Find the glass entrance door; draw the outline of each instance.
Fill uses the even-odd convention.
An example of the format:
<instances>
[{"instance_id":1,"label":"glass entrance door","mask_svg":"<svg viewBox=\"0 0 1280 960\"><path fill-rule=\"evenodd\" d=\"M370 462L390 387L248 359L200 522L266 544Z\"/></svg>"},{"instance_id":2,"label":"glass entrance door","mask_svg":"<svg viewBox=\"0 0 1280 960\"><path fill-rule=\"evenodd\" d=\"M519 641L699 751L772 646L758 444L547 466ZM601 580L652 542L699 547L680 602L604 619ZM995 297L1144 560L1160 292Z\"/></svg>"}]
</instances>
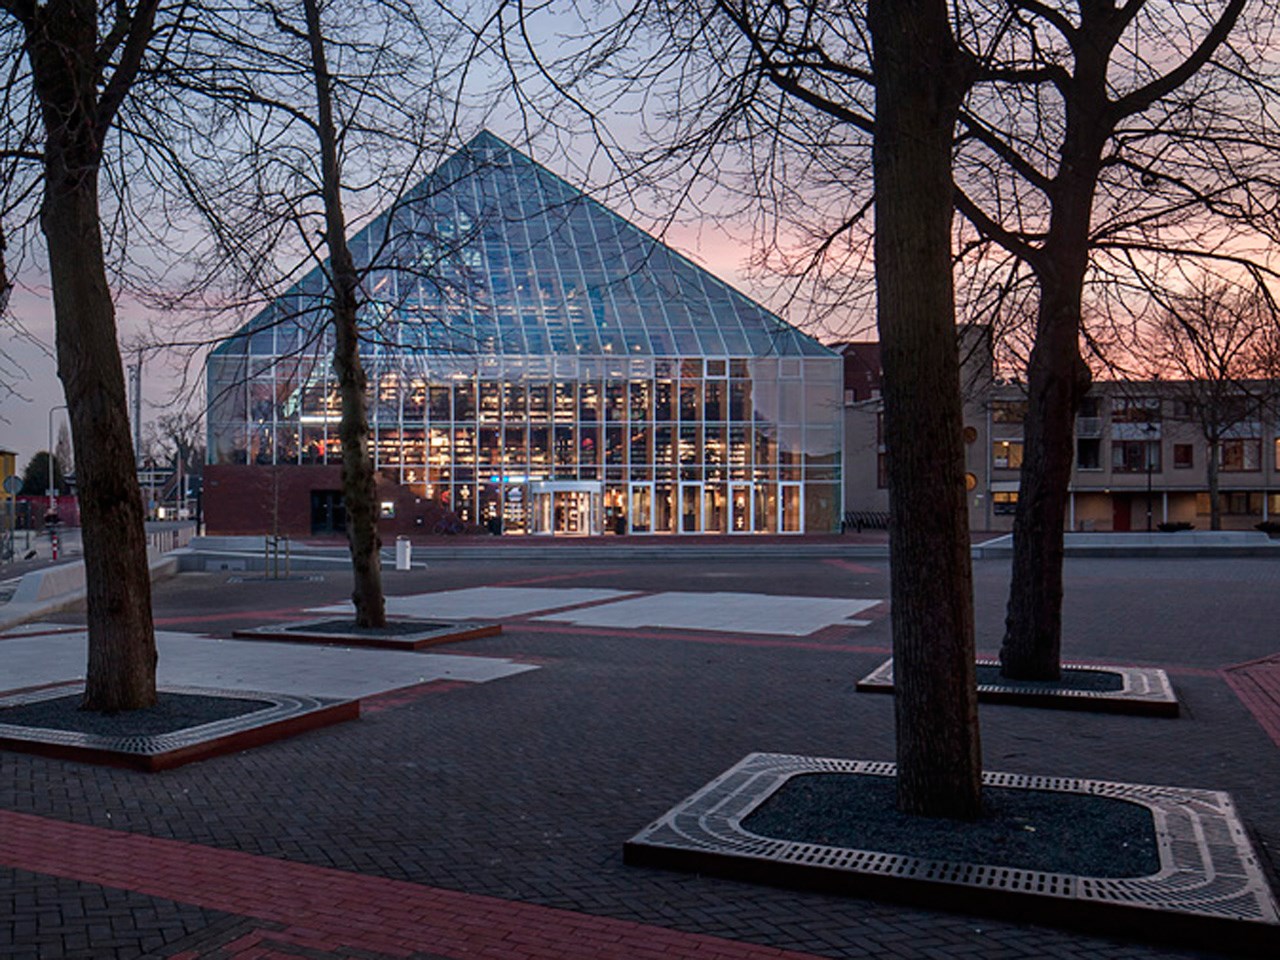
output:
<instances>
[{"instance_id":1,"label":"glass entrance door","mask_svg":"<svg viewBox=\"0 0 1280 960\"><path fill-rule=\"evenodd\" d=\"M752 483L730 483L730 522L729 533L751 533L754 529Z\"/></svg>"},{"instance_id":2,"label":"glass entrance door","mask_svg":"<svg viewBox=\"0 0 1280 960\"><path fill-rule=\"evenodd\" d=\"M780 533L801 533L803 528L803 500L802 485L798 483L779 483L779 506L778 529Z\"/></svg>"},{"instance_id":3,"label":"glass entrance door","mask_svg":"<svg viewBox=\"0 0 1280 960\"><path fill-rule=\"evenodd\" d=\"M652 532L653 516L653 483L630 483L630 505L627 515L630 533L637 534L647 534Z\"/></svg>"},{"instance_id":4,"label":"glass entrance door","mask_svg":"<svg viewBox=\"0 0 1280 960\"><path fill-rule=\"evenodd\" d=\"M686 534L703 532L703 492L701 483L680 483L680 532Z\"/></svg>"},{"instance_id":5,"label":"glass entrance door","mask_svg":"<svg viewBox=\"0 0 1280 960\"><path fill-rule=\"evenodd\" d=\"M594 535L601 533L603 512L603 490L601 484L582 481L548 481L529 484L531 532L539 534L578 536Z\"/></svg>"}]
</instances>

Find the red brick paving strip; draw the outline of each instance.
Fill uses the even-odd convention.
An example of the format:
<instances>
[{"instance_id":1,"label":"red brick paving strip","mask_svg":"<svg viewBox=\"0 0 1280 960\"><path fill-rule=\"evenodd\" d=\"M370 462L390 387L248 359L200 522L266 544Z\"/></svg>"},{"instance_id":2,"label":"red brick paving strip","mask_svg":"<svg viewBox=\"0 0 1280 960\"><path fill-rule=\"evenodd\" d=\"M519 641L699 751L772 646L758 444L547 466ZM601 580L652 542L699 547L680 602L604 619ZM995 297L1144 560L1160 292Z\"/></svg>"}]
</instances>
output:
<instances>
[{"instance_id":1,"label":"red brick paving strip","mask_svg":"<svg viewBox=\"0 0 1280 960\"><path fill-rule=\"evenodd\" d=\"M453 891L238 852L59 821L16 812L0 811L0 863L14 868L126 890L287 926L287 935L267 938L305 940L308 946L368 950L391 956L408 956L417 951L457 958L489 957L498 960L655 960L691 956L703 960L813 960L809 955L703 935L687 934L654 926Z\"/></svg>"},{"instance_id":2,"label":"red brick paving strip","mask_svg":"<svg viewBox=\"0 0 1280 960\"><path fill-rule=\"evenodd\" d=\"M1280 653L1260 659L1222 669L1223 678L1277 746L1280 746Z\"/></svg>"}]
</instances>

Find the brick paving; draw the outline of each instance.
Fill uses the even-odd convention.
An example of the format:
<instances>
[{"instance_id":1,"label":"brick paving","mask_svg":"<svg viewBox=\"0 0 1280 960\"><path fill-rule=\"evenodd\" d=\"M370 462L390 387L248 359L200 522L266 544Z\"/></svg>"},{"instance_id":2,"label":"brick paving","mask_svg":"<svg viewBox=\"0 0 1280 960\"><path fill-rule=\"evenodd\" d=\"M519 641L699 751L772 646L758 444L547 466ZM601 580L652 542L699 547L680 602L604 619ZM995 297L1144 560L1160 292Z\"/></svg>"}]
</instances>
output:
<instances>
[{"instance_id":1,"label":"brick paving","mask_svg":"<svg viewBox=\"0 0 1280 960\"><path fill-rule=\"evenodd\" d=\"M1280 654L1225 668L1223 672L1224 678L1276 745L1280 747Z\"/></svg>"},{"instance_id":2,"label":"brick paving","mask_svg":"<svg viewBox=\"0 0 1280 960\"><path fill-rule=\"evenodd\" d=\"M572 934L578 929L629 931L621 956L707 956L708 944L748 958L761 948L826 957L1189 957L1195 954L976 917L622 866L620 843L649 821L753 750L892 760L892 702L852 691L855 680L883 658L890 625L884 619L804 640L650 630L583 630L509 620L502 636L469 641L455 652L541 663L542 669L482 685L426 685L379 697L361 721L155 776L0 753L0 883L0 956L482 957L467 944L397 936L417 904L450 902L457 923L478 937L527 927L542 938L543 956L597 956ZM1269 658L1280 645L1280 570L1264 561L1069 561L1064 654L1070 659L1169 666L1185 708L1183 719L1130 718L992 706L982 710L984 756L990 769L1194 786L1231 791L1270 868L1280 856L1280 758L1276 744L1226 679L1225 667ZM850 567L823 561L680 563L677 550L669 563L439 563L388 582L398 594L551 578L566 585L651 591L690 590L884 598L887 564L862 558ZM225 577L193 574L159 585L157 616L184 618L184 628L225 636L252 608L281 612L343 599L347 582L225 585ZM975 571L980 649L998 647L1008 563L981 561ZM291 891L332 882L348 893L317 911L289 899ZM111 875L73 871L73 836L90 838ZM30 942L32 920L51 936L75 938L43 950ZM8 852L18 823L25 824L21 869ZM368 891L395 889L395 896L370 902ZM639 952L649 936L658 936L657 952ZM89 921L87 903L109 919Z\"/></svg>"}]
</instances>

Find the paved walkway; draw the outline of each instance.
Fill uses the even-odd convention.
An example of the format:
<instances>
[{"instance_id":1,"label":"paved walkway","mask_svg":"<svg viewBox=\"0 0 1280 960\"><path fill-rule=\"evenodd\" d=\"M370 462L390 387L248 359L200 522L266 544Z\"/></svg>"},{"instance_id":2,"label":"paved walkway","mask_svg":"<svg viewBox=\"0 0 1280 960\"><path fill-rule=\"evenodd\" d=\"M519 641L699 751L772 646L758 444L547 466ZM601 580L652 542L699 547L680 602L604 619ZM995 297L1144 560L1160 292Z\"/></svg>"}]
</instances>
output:
<instances>
[{"instance_id":1,"label":"paved walkway","mask_svg":"<svg viewBox=\"0 0 1280 960\"><path fill-rule=\"evenodd\" d=\"M310 616L306 610L340 604L351 588L343 577L316 582L228 582L227 574L186 574L157 585L155 605L161 636L161 675L175 682L238 683L362 697L362 720L152 776L0 752L0 958L362 958L829 957L1187 958L1194 953L949 912L772 888L622 865L621 842L752 750L892 760L892 701L852 690L856 679L883 660L889 646L886 562L860 559L692 562L441 563L387 581L404 604L440 610L449 597L509 601L503 634L416 654L224 640L236 626ZM995 706L982 709L984 757L992 769L1221 789L1231 792L1268 865L1280 859L1280 727L1274 720L1280 665L1280 568L1265 560L1228 561L1073 561L1068 563L1065 654L1071 660L1165 665L1184 703L1183 719L1133 718ZM0 689L65 678L83 664L83 630L66 614L0 638ZM763 612L807 600L823 614L809 633L764 632L762 622L722 630L726 595ZM1008 565L981 560L975 568L979 648L990 653L999 642ZM627 612L633 600L666 597L667 626Z\"/></svg>"},{"instance_id":2,"label":"paved walkway","mask_svg":"<svg viewBox=\"0 0 1280 960\"><path fill-rule=\"evenodd\" d=\"M253 929L216 949L235 957L282 956L291 945L332 954L349 949L386 957L487 957L496 960L634 960L695 955L701 960L805 960L807 955L718 938L674 932L659 927L546 908L248 854L0 811L0 863L23 870L130 891L279 925ZM173 958L196 958L210 955L201 949L173 952Z\"/></svg>"},{"instance_id":3,"label":"paved walkway","mask_svg":"<svg viewBox=\"0 0 1280 960\"><path fill-rule=\"evenodd\" d=\"M1279 654L1224 669L1224 678L1276 745L1280 748L1280 654Z\"/></svg>"}]
</instances>

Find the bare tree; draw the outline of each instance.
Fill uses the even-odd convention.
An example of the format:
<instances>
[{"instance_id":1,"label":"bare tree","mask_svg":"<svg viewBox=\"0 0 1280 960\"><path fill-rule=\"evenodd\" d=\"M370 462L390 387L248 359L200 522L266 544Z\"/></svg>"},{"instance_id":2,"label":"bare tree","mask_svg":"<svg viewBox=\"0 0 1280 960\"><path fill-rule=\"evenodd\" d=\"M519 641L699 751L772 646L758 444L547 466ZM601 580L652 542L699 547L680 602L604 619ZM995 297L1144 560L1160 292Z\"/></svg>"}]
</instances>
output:
<instances>
[{"instance_id":1,"label":"bare tree","mask_svg":"<svg viewBox=\"0 0 1280 960\"><path fill-rule=\"evenodd\" d=\"M380 562L381 540L377 531L376 487L368 442L367 378L359 353L358 312L360 277L346 239L346 221L341 189L342 180L331 78L317 0L303 0L311 73L315 91L316 117L314 126L321 159L321 191L325 221L325 243L328 249L332 300L332 320L335 332L334 368L337 375L342 409L340 429L344 499L346 503L347 529L355 583L353 593L357 624L362 627L383 627L386 621Z\"/></svg>"},{"instance_id":2,"label":"bare tree","mask_svg":"<svg viewBox=\"0 0 1280 960\"><path fill-rule=\"evenodd\" d=\"M1140 275L1162 256L1194 256L1222 263L1248 261L1239 226L1263 227L1255 189L1270 177L1263 147L1269 135L1266 86L1257 73L1270 27L1262 10L1246 29L1237 29L1249 0L1183 0L1158 4L1142 0L1009 0L991 64L961 114L956 166L957 206L979 237L969 251L1007 274L997 285L1012 289L1032 280L1036 306L1035 334L1027 368L1028 417L1014 536L1013 574L1001 661L1007 677L1053 679L1060 673L1063 534L1072 466L1075 411L1092 378L1081 351L1085 290L1110 285L1120 314L1128 313L1141 289ZM993 255L991 244L1006 252L1005 260Z\"/></svg>"},{"instance_id":3,"label":"bare tree","mask_svg":"<svg viewBox=\"0 0 1280 960\"><path fill-rule=\"evenodd\" d=\"M732 189L758 230L764 257L793 280L792 304L812 303L815 316L833 305L868 301L872 201L876 208L875 281L883 352L886 430L891 492L892 589L900 807L908 812L971 818L979 811L980 755L977 725L969 545L965 519L959 363L951 270L951 153L955 121L978 61L953 34L944 0L843 5L712 0L697 4L651 1L626 5L623 16L570 38L545 62L533 48L534 72L580 107L603 151L623 170L619 182L634 197L653 191L668 206L667 223L705 196L707 181ZM666 114L649 118L653 149L627 155L610 140L601 109L629 109L636 100L663 102ZM567 122L563 108L541 110L538 120L557 129Z\"/></svg>"},{"instance_id":4,"label":"bare tree","mask_svg":"<svg viewBox=\"0 0 1280 960\"><path fill-rule=\"evenodd\" d=\"M1161 296L1163 311L1153 330L1152 359L1156 374L1167 376L1162 393L1173 400L1175 417L1193 424L1207 443L1206 477L1209 496L1211 530L1221 529L1219 471L1223 461L1224 442L1275 412L1280 372L1280 336L1275 305L1263 292L1214 282L1203 277L1184 293Z\"/></svg>"},{"instance_id":5,"label":"bare tree","mask_svg":"<svg viewBox=\"0 0 1280 960\"><path fill-rule=\"evenodd\" d=\"M177 209L209 239L188 257L188 271L179 289L171 282L156 301L177 319L159 338L193 352L221 339L208 331L210 317L248 316L249 324L231 335L242 340L281 331L272 376L281 383L269 403L283 404L286 380L300 396L308 380L332 366L337 385L343 496L354 579L355 618L363 626L385 625L373 459L370 450L368 354L386 337L397 338L394 306L379 292L389 271L425 269L422 249L408 255L391 229L404 223L387 212L401 209L416 182L449 144L456 104L446 86L447 71L467 64L465 43L452 50L451 22L433 5L387 0L340 4L315 0L290 5L268 0L237 0L210 8L199 32L200 62L169 80L182 97L155 106L146 138L155 147L172 182L163 189L168 211ZM242 363L237 382L242 385L264 371ZM280 447L271 442L265 451L268 463L280 456ZM364 227L357 250L347 233ZM231 397L210 397L216 411Z\"/></svg>"},{"instance_id":6,"label":"bare tree","mask_svg":"<svg viewBox=\"0 0 1280 960\"><path fill-rule=\"evenodd\" d=\"M891 576L899 808L912 814L974 818L981 812L981 758L977 720L972 589L962 446L962 407L951 266L951 151L956 119L977 65L952 36L945 0L870 0L866 16L873 43L876 90L874 140L876 224L875 253L878 314L883 369L885 439L889 468Z\"/></svg>"},{"instance_id":7,"label":"bare tree","mask_svg":"<svg viewBox=\"0 0 1280 960\"><path fill-rule=\"evenodd\" d=\"M15 60L5 65L20 89L29 89L39 112L40 227L45 240L54 304L59 379L63 384L78 457L78 481L86 563L89 651L84 708L112 712L154 704L156 656L141 497L136 478L113 304L104 255L99 187L107 140L156 38L158 0L140 0L104 8L92 0L0 0L0 8L21 30L20 50L30 73L24 76Z\"/></svg>"}]
</instances>

